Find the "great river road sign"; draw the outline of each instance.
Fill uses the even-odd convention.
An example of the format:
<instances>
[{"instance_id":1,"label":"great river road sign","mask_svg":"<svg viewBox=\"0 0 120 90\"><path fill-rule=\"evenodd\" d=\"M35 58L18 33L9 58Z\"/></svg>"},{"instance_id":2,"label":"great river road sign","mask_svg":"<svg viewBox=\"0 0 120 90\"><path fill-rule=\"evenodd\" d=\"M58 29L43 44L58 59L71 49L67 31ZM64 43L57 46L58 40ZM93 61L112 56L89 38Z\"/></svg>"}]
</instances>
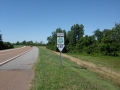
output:
<instances>
[{"instance_id":1,"label":"great river road sign","mask_svg":"<svg viewBox=\"0 0 120 90\"><path fill-rule=\"evenodd\" d=\"M59 50L61 52L65 46L66 45L64 45L60 44L62 45L57 45L57 47Z\"/></svg>"},{"instance_id":2,"label":"great river road sign","mask_svg":"<svg viewBox=\"0 0 120 90\"><path fill-rule=\"evenodd\" d=\"M57 33L57 48L59 49L60 53L60 61L62 67L62 59L61 54L64 47L65 47L64 42L64 33Z\"/></svg>"},{"instance_id":3,"label":"great river road sign","mask_svg":"<svg viewBox=\"0 0 120 90\"><path fill-rule=\"evenodd\" d=\"M59 51L62 51L65 46L64 43L64 33L57 33L57 49L58 47Z\"/></svg>"}]
</instances>

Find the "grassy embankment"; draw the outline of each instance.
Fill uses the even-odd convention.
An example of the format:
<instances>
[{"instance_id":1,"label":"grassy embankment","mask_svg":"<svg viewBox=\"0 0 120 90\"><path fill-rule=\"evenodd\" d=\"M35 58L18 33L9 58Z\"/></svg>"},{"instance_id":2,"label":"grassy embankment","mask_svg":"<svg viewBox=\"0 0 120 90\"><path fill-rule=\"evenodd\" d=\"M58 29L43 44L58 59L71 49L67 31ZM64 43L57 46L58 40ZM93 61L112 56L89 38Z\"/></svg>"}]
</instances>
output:
<instances>
[{"instance_id":1,"label":"grassy embankment","mask_svg":"<svg viewBox=\"0 0 120 90\"><path fill-rule=\"evenodd\" d=\"M54 53L51 51L41 47L39 47L39 54L38 59L34 67L35 72L35 76L32 82L32 86L30 90L119 90L120 88L114 83L109 80L106 79L101 77L100 75L92 72L87 69L77 65L74 63L70 61L66 58L62 58L63 66L60 66L59 56Z\"/></svg>"}]
</instances>

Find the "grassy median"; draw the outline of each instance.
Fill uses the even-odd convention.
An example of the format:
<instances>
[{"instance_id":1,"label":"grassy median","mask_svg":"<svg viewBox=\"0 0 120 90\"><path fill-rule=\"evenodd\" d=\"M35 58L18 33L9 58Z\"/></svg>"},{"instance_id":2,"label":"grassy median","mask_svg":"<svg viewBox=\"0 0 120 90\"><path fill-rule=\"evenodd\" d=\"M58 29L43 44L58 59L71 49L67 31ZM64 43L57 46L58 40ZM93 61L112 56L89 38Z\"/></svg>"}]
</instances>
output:
<instances>
[{"instance_id":1,"label":"grassy median","mask_svg":"<svg viewBox=\"0 0 120 90\"><path fill-rule=\"evenodd\" d=\"M106 79L101 77L100 75L92 72L83 67L79 66L65 58L62 58L62 66L60 66L60 57L52 52L52 51L46 49L42 47L39 47L39 54L38 59L34 67L35 72L35 76L32 82L32 86L31 86L30 90L120 90L120 88L114 83L109 80Z\"/></svg>"}]
</instances>

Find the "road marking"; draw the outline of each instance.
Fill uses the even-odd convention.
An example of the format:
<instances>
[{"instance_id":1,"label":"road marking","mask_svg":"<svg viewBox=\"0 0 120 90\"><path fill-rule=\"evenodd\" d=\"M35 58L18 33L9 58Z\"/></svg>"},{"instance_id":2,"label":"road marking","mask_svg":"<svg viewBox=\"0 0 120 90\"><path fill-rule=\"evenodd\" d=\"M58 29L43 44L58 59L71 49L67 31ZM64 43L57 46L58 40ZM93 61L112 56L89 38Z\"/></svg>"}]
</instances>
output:
<instances>
[{"instance_id":1,"label":"road marking","mask_svg":"<svg viewBox=\"0 0 120 90\"><path fill-rule=\"evenodd\" d=\"M0 56L3 56L7 54L12 53L17 51L19 50L14 50L16 51L12 51L4 54L0 54Z\"/></svg>"},{"instance_id":2,"label":"road marking","mask_svg":"<svg viewBox=\"0 0 120 90\"><path fill-rule=\"evenodd\" d=\"M4 50L0 50L0 52L4 52L9 51L20 49L25 47L27 46L23 46L23 47L11 49Z\"/></svg>"},{"instance_id":3,"label":"road marking","mask_svg":"<svg viewBox=\"0 0 120 90\"><path fill-rule=\"evenodd\" d=\"M1 63L0 62L0 66L1 66L6 63L22 55L28 52L34 48L32 48L16 56L5 61Z\"/></svg>"}]
</instances>

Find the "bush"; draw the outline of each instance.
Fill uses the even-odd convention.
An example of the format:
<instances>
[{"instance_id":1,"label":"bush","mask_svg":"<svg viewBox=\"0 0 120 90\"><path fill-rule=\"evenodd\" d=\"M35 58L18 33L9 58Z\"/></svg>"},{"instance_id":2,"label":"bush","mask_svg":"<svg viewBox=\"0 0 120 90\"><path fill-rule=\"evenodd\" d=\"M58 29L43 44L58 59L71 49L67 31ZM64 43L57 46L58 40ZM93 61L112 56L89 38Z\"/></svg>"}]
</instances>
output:
<instances>
[{"instance_id":1,"label":"bush","mask_svg":"<svg viewBox=\"0 0 120 90\"><path fill-rule=\"evenodd\" d=\"M4 42L4 49L9 49L14 48L13 44L12 44L9 42Z\"/></svg>"}]
</instances>

